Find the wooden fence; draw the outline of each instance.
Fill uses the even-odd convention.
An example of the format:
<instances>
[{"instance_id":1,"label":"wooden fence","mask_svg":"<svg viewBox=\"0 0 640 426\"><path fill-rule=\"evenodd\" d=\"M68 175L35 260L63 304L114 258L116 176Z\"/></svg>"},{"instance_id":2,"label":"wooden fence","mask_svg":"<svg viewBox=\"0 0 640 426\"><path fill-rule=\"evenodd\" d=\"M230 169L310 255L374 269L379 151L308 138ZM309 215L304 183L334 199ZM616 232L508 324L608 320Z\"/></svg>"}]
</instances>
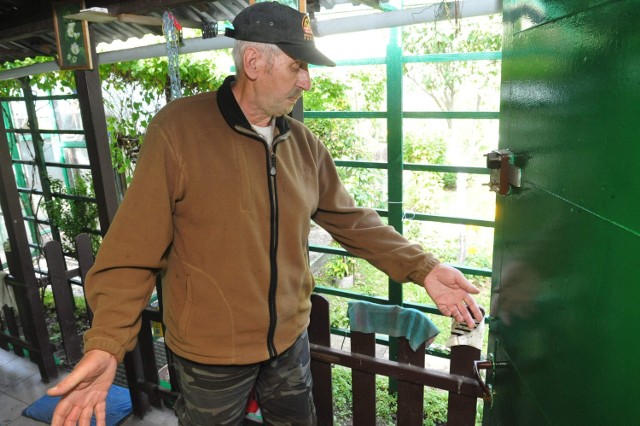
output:
<instances>
[{"instance_id":1,"label":"wooden fence","mask_svg":"<svg viewBox=\"0 0 640 426\"><path fill-rule=\"evenodd\" d=\"M75 241L82 260L77 267L68 271L60 243L53 241L46 244L44 252L48 267L48 276L33 280L37 289L28 288L27 284L19 282L15 277L7 274L4 278L5 284L13 290L17 304L17 310L5 305L0 316L0 348L13 351L18 356L27 357L40 366L42 380L46 383L58 376L55 366L53 344L47 329L43 312L43 301L37 294L49 285L52 290L66 362L70 364L76 363L82 356L81 334L76 325L76 310L73 296L72 285L82 286L86 273L93 263L89 235L81 234Z\"/></svg>"},{"instance_id":2,"label":"wooden fence","mask_svg":"<svg viewBox=\"0 0 640 426\"><path fill-rule=\"evenodd\" d=\"M323 296L314 294L312 298L312 311L309 329L312 362L311 366L314 383L313 389L319 425L333 425L332 366L339 365L352 369L353 406L353 425L376 425L375 376L380 375L397 379L397 425L418 425L423 423L423 399L425 386L449 391L447 426L474 425L478 398L487 397L486 390L476 368L480 359L480 350L469 346L456 346L451 349L449 373L425 368L425 344L413 352L405 338L399 338L399 360L395 361L375 357L376 335L351 331L351 352L332 348L330 342L329 303ZM125 370L135 415L142 418L151 406L160 407L173 405L178 394L178 386L172 366L170 351L162 344L158 350L157 339L152 330L155 326L162 323L162 290L159 282L156 287L159 305L155 307L148 306L142 313L142 324L136 349L125 356ZM81 234L77 239L79 268L67 272L61 248L58 243L50 243L44 248L49 268L49 281L52 287L57 308L66 357L70 360L77 360L81 356L80 339L75 328L69 280L77 276L82 284L86 273L93 263L89 237ZM159 370L164 367L168 368L169 386L160 379ZM157 350L166 351L162 358L167 360L167 366L157 365Z\"/></svg>"}]
</instances>

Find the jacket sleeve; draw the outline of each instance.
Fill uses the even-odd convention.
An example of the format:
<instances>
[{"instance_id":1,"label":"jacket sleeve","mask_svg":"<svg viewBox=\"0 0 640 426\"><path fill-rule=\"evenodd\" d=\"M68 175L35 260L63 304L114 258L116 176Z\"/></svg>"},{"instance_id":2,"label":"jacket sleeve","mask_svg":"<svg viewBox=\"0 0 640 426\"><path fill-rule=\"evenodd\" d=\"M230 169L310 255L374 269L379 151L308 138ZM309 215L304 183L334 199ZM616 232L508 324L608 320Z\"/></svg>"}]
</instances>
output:
<instances>
[{"instance_id":1,"label":"jacket sleeve","mask_svg":"<svg viewBox=\"0 0 640 426\"><path fill-rule=\"evenodd\" d=\"M123 359L125 352L134 349L140 326L140 315L148 303L155 286L156 275L165 266L165 255L172 241L173 235L172 216L181 185L181 175L176 156L161 129L152 124L148 129L132 181L97 254L95 263L87 275L85 286L87 300L94 314L92 326L84 335L85 352L94 349L102 349L115 355L119 362Z\"/></svg>"},{"instance_id":2,"label":"jacket sleeve","mask_svg":"<svg viewBox=\"0 0 640 426\"><path fill-rule=\"evenodd\" d=\"M363 258L398 282L412 282L422 285L426 276L439 262L434 256L426 252L417 244L410 242L392 227L384 224L378 214L373 209L357 207L353 198L348 192L340 180L332 158L324 145L318 142L318 177L319 197L318 208L312 219L329 233L345 249L352 254Z\"/></svg>"}]
</instances>

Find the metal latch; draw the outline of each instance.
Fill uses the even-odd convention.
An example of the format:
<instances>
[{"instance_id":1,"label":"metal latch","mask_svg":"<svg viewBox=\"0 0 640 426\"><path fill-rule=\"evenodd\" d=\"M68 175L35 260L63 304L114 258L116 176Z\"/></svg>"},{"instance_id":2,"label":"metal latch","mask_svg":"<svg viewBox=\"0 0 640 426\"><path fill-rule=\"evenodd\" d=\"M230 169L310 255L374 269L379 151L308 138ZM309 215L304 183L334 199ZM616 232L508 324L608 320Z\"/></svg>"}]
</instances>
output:
<instances>
[{"instance_id":1,"label":"metal latch","mask_svg":"<svg viewBox=\"0 0 640 426\"><path fill-rule=\"evenodd\" d=\"M498 149L485 154L487 158L487 166L490 170L490 179L489 186L490 190L496 192L501 195L506 195L510 193L513 188L521 188L521 168L515 165L516 155L506 149Z\"/></svg>"},{"instance_id":2,"label":"metal latch","mask_svg":"<svg viewBox=\"0 0 640 426\"><path fill-rule=\"evenodd\" d=\"M478 360L474 361L473 368L475 377L483 393L483 399L484 401L492 404L495 396L495 392L492 388L492 386L485 381L480 374L480 370L491 370L491 375L495 377L496 368L505 367L509 367L508 362L496 362L493 358L492 354L488 354L488 360Z\"/></svg>"}]
</instances>

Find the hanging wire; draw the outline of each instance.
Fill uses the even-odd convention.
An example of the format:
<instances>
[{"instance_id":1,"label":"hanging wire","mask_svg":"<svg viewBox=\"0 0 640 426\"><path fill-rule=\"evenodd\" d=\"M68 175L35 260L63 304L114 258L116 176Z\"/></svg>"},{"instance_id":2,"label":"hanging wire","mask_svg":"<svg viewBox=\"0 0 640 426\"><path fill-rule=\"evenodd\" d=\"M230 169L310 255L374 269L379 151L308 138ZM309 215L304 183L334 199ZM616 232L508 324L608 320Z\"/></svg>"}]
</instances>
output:
<instances>
[{"instance_id":1,"label":"hanging wire","mask_svg":"<svg viewBox=\"0 0 640 426\"><path fill-rule=\"evenodd\" d=\"M179 53L178 48L180 40L180 32L181 28L175 18L170 12L166 11L163 15L163 30L166 42L168 65L168 71L170 83L170 98L173 100L181 97L181 85L179 67Z\"/></svg>"}]
</instances>

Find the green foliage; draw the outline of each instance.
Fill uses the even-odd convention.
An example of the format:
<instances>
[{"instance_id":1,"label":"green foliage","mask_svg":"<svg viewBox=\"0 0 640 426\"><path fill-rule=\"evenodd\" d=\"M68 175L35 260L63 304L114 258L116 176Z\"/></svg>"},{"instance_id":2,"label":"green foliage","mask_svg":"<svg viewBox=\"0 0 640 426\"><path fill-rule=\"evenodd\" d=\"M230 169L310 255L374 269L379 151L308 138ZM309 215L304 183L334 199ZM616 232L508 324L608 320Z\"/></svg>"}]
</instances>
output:
<instances>
[{"instance_id":1,"label":"green foliage","mask_svg":"<svg viewBox=\"0 0 640 426\"><path fill-rule=\"evenodd\" d=\"M384 97L386 87L386 83L380 71L379 73L375 70L368 72L359 72L350 74L350 80L353 81L352 86L356 83L358 84L358 89L364 96L364 104L361 108L367 111L375 111L382 110Z\"/></svg>"},{"instance_id":2,"label":"green foliage","mask_svg":"<svg viewBox=\"0 0 640 426\"><path fill-rule=\"evenodd\" d=\"M349 329L349 319L347 315L348 305L347 299L340 297L335 296L327 295L329 301L330 317L330 327L341 329Z\"/></svg>"},{"instance_id":3,"label":"green foliage","mask_svg":"<svg viewBox=\"0 0 640 426\"><path fill-rule=\"evenodd\" d=\"M66 253L76 253L74 238L81 233L96 230L98 226L98 216L97 205L93 202L80 199L68 199L53 195L52 200L44 203L50 222L61 231L61 242L63 249ZM74 184L68 188L64 186L63 182L57 179L50 179L50 186L53 193L84 197L95 197L90 179L81 174L77 174ZM99 235L91 234L92 251L96 254L100 243Z\"/></svg>"},{"instance_id":4,"label":"green foliage","mask_svg":"<svg viewBox=\"0 0 640 426\"><path fill-rule=\"evenodd\" d=\"M324 74L318 74L313 77L313 83L310 90L304 93L304 107L305 111L337 111L349 109L349 100L347 94L349 86L343 82Z\"/></svg>"},{"instance_id":5,"label":"green foliage","mask_svg":"<svg viewBox=\"0 0 640 426\"><path fill-rule=\"evenodd\" d=\"M28 78L28 84L45 92L52 92L56 90L62 91L63 90L71 91L75 90L75 81L73 71L57 71L41 74L33 75ZM22 96L21 86L27 80L21 79L11 79L0 82L0 97ZM52 61L50 57L37 57L9 63L0 64L0 71L24 67Z\"/></svg>"},{"instance_id":6,"label":"green foliage","mask_svg":"<svg viewBox=\"0 0 640 426\"><path fill-rule=\"evenodd\" d=\"M152 117L170 100L170 91L167 58L153 58L143 60L101 65L100 70L103 87L105 105L108 112L107 125L111 140L111 149L114 166L118 172L126 175L129 180L133 171L133 163ZM210 60L193 60L187 54L180 58L180 70L182 95L187 96L214 90L222 83L224 76L216 72L216 65Z\"/></svg>"},{"instance_id":7,"label":"green foliage","mask_svg":"<svg viewBox=\"0 0 640 426\"><path fill-rule=\"evenodd\" d=\"M338 425L348 424L348 422L352 416L353 397L352 392L351 370L340 366L333 366L332 371L332 391L335 423Z\"/></svg>"},{"instance_id":8,"label":"green foliage","mask_svg":"<svg viewBox=\"0 0 640 426\"><path fill-rule=\"evenodd\" d=\"M60 327L60 323L57 316L56 308L52 290L49 288L45 288L41 295L50 342L56 345L62 343L62 337ZM73 305L75 309L75 321L76 329L80 335L89 328L89 323L86 302L83 296L73 296Z\"/></svg>"},{"instance_id":9,"label":"green foliage","mask_svg":"<svg viewBox=\"0 0 640 426\"><path fill-rule=\"evenodd\" d=\"M334 279L338 279L346 277L354 274L355 264L355 258L348 256L334 256L324 267L324 272Z\"/></svg>"},{"instance_id":10,"label":"green foliage","mask_svg":"<svg viewBox=\"0 0 640 426\"><path fill-rule=\"evenodd\" d=\"M304 108L308 111L347 111L351 109L349 96L351 88L357 80L358 86L367 87L365 98L369 102L379 102L383 92L378 85L372 83L372 78L363 74L351 74L352 81L340 81L321 74L315 77L311 90L304 94ZM345 119L309 119L304 122L322 141L335 159L362 160L372 160L372 155L366 148L367 141L358 129L356 121ZM383 207L384 200L376 195L384 191L384 185L383 175L375 170L349 167L340 167L338 172L343 182L347 187L358 205L372 207Z\"/></svg>"},{"instance_id":11,"label":"green foliage","mask_svg":"<svg viewBox=\"0 0 640 426\"><path fill-rule=\"evenodd\" d=\"M449 26L442 23L434 23L419 25L403 33L403 46L408 53L418 55L427 54L480 52L501 50L501 31L497 30L500 26L498 20L493 17L483 17L482 20L459 20L457 25ZM458 90L463 82L473 80L482 84L487 84L489 75L495 76L498 70L492 66L488 68L478 61L444 61L433 64L436 72L421 72L419 67L405 66L405 72L407 76L423 87L425 91L437 104L444 111L452 111Z\"/></svg>"},{"instance_id":12,"label":"green foliage","mask_svg":"<svg viewBox=\"0 0 640 426\"><path fill-rule=\"evenodd\" d=\"M447 393L442 391L425 389L423 408L425 415L423 425L426 426L436 426L446 424L448 408L448 397Z\"/></svg>"},{"instance_id":13,"label":"green foliage","mask_svg":"<svg viewBox=\"0 0 640 426\"><path fill-rule=\"evenodd\" d=\"M340 366L334 366L332 370L332 384L335 425L347 425L352 424L352 412L353 402L351 370ZM396 423L397 397L389 392L388 377L376 376L376 424L392 425ZM446 392L425 388L423 411L424 410L423 426L435 426L445 423L447 418L447 396Z\"/></svg>"}]
</instances>

